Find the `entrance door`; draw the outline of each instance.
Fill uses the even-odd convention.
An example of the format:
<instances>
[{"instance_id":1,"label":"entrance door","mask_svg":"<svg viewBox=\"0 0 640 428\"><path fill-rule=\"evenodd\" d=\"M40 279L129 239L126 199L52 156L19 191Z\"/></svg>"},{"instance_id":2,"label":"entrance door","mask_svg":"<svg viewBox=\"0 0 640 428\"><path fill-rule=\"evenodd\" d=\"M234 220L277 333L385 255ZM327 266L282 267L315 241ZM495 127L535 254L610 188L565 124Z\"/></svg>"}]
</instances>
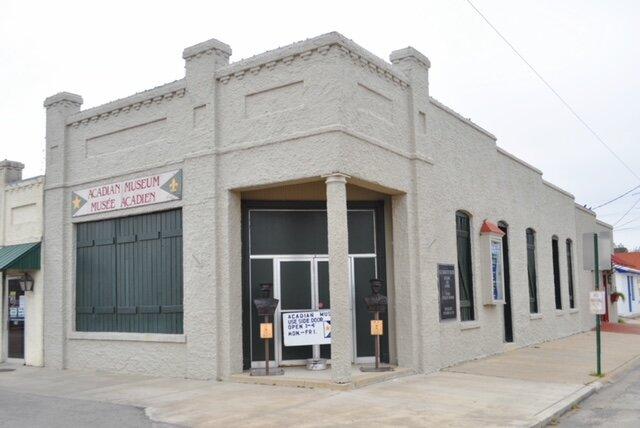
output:
<instances>
[{"instance_id":1,"label":"entrance door","mask_svg":"<svg viewBox=\"0 0 640 428\"><path fill-rule=\"evenodd\" d=\"M308 358L330 358L330 345L284 346L283 335L282 314L289 312L302 312L330 308L328 260L324 257L282 257L274 259L275 277L274 296L281 301L275 315L277 333L276 340L276 363L283 365L297 365L304 364Z\"/></svg>"},{"instance_id":2,"label":"entrance door","mask_svg":"<svg viewBox=\"0 0 640 428\"><path fill-rule=\"evenodd\" d=\"M509 249L508 242L508 228L507 224L503 222L499 222L499 228L504 234L502 238L503 254L504 278L505 298L505 302L503 310L504 314L504 341L508 343L513 342L513 333L512 310L511 298L510 279Z\"/></svg>"},{"instance_id":3,"label":"entrance door","mask_svg":"<svg viewBox=\"0 0 640 428\"><path fill-rule=\"evenodd\" d=\"M243 208L243 361L245 369L264 366L264 341L260 339L260 319L255 310L254 299L260 296L260 284L273 283L274 298L281 300L274 318L274 339L271 343L273 363L302 364L312 357L330 358L331 345L290 347L283 347L282 314L288 312L330 309L327 227L326 208L324 202L282 202L246 201ZM370 333L370 318L363 298L371 293L369 281L373 278L385 279L385 235L383 203L375 202L351 203L348 208L348 223L350 283L343 286L351 288L351 307L353 323L353 361L357 363L373 361L374 343ZM389 323L385 321L381 355L383 361L389 361ZM381 293L388 295L385 285Z\"/></svg>"},{"instance_id":4,"label":"entrance door","mask_svg":"<svg viewBox=\"0 0 640 428\"><path fill-rule=\"evenodd\" d=\"M24 292L20 289L19 280L8 280L8 358L24 359L24 327L25 301Z\"/></svg>"}]
</instances>

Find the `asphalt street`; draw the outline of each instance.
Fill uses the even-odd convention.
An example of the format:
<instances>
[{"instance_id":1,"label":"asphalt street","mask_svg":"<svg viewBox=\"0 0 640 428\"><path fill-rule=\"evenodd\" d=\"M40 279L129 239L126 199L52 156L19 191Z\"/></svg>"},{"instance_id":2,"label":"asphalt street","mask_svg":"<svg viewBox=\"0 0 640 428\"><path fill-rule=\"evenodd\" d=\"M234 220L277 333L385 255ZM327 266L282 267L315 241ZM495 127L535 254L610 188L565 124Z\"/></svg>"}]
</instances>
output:
<instances>
[{"instance_id":1,"label":"asphalt street","mask_svg":"<svg viewBox=\"0 0 640 428\"><path fill-rule=\"evenodd\" d=\"M575 409L564 415L559 422L560 427L591 427L595 426L620 428L629 427L636 428L640 426L640 364L620 377L612 384L604 388L583 402Z\"/></svg>"},{"instance_id":2,"label":"asphalt street","mask_svg":"<svg viewBox=\"0 0 640 428\"><path fill-rule=\"evenodd\" d=\"M99 428L109 428L114 427L123 428L166 427L170 426L151 422L146 416L143 409L137 407L74 399L65 399L33 394L18 393L2 388L0 383L0 427L21 427L80 428L84 427Z\"/></svg>"}]
</instances>

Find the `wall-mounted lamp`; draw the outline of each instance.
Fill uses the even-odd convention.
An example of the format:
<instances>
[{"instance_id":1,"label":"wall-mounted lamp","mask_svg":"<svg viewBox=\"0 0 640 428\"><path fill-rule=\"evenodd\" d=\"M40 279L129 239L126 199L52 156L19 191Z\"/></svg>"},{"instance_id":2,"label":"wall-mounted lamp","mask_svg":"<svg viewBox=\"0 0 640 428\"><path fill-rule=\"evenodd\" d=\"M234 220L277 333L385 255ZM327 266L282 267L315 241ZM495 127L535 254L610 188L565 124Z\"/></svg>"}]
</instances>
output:
<instances>
[{"instance_id":1,"label":"wall-mounted lamp","mask_svg":"<svg viewBox=\"0 0 640 428\"><path fill-rule=\"evenodd\" d=\"M33 279L29 274L25 272L22 278L20 278L20 286L22 291L33 291L34 280Z\"/></svg>"}]
</instances>

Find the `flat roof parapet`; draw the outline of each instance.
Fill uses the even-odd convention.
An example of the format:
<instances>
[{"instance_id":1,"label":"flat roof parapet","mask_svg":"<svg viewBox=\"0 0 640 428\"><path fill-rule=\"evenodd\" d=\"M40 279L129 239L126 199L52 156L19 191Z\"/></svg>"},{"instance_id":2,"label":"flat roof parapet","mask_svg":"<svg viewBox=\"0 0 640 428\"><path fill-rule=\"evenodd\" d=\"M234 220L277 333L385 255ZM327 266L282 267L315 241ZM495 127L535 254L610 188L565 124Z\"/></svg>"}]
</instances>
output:
<instances>
[{"instance_id":1,"label":"flat roof parapet","mask_svg":"<svg viewBox=\"0 0 640 428\"><path fill-rule=\"evenodd\" d=\"M185 92L185 80L181 79L147 90L85 110L71 115L67 120L67 125L73 125L86 124L93 120L115 116L120 113L125 113L131 110L138 110L143 106L148 106L154 103L159 103L184 96Z\"/></svg>"},{"instance_id":2,"label":"flat roof parapet","mask_svg":"<svg viewBox=\"0 0 640 428\"><path fill-rule=\"evenodd\" d=\"M404 87L408 86L408 79L404 73L374 54L337 32L331 32L319 36L301 41L259 54L230 64L216 71L216 77L224 81L226 77L231 77L237 74L243 74L247 71L252 70L258 71L262 66L274 64L279 61L288 62L296 57L305 57L307 52L317 51L325 54L331 46L337 46L354 61L358 61L362 66L367 66L372 70L394 82Z\"/></svg>"},{"instance_id":3,"label":"flat roof parapet","mask_svg":"<svg viewBox=\"0 0 640 428\"><path fill-rule=\"evenodd\" d=\"M6 187L6 190L14 190L23 188L38 184L44 182L44 175L40 175L38 176L30 177L28 178L9 183Z\"/></svg>"}]
</instances>

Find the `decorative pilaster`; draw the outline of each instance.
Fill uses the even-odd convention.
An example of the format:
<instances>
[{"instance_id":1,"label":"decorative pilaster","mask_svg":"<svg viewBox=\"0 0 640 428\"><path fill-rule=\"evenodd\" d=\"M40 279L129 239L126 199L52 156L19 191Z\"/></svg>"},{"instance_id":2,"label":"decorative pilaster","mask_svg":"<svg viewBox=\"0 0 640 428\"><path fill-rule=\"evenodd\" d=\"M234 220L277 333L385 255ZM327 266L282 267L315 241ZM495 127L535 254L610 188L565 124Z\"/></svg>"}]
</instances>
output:
<instances>
[{"instance_id":1,"label":"decorative pilaster","mask_svg":"<svg viewBox=\"0 0 640 428\"><path fill-rule=\"evenodd\" d=\"M44 279L47 289L47 297L44 302L44 365L61 369L65 367L65 342L69 319L67 311L67 289L71 286L66 247L65 233L69 228L69 209L65 202L66 156L67 130L66 121L69 116L80 111L83 97L67 92L62 92L48 98L43 102L46 109L46 172L44 198L44 232L42 250Z\"/></svg>"},{"instance_id":2,"label":"decorative pilaster","mask_svg":"<svg viewBox=\"0 0 640 428\"><path fill-rule=\"evenodd\" d=\"M351 295L349 281L348 232L346 186L348 176L339 172L326 176L328 239L329 275L331 302L332 335L331 344L331 360L332 380L336 383L349 383L351 379L351 368L353 353L353 323L351 311Z\"/></svg>"}]
</instances>

